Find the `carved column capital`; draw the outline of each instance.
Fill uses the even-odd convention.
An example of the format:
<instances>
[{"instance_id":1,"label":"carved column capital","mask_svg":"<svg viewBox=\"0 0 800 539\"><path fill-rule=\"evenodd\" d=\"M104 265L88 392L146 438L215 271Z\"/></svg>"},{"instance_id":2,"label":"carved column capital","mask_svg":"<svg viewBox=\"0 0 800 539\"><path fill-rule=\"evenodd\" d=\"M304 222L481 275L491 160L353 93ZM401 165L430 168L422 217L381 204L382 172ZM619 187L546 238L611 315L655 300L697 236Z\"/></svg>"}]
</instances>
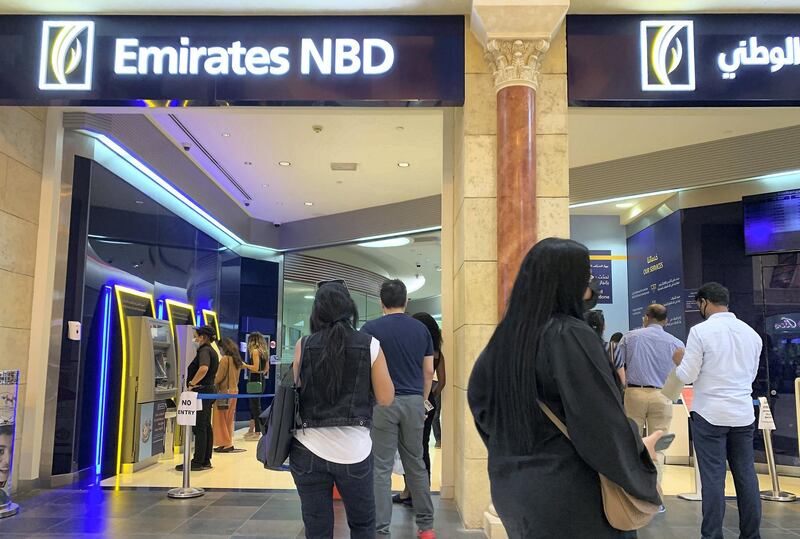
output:
<instances>
[{"instance_id":1,"label":"carved column capital","mask_svg":"<svg viewBox=\"0 0 800 539\"><path fill-rule=\"evenodd\" d=\"M486 43L485 52L485 58L493 70L496 92L508 86L527 86L536 90L538 86L538 79L543 58L550 45L550 41L545 39L523 40L509 40L491 39Z\"/></svg>"}]
</instances>

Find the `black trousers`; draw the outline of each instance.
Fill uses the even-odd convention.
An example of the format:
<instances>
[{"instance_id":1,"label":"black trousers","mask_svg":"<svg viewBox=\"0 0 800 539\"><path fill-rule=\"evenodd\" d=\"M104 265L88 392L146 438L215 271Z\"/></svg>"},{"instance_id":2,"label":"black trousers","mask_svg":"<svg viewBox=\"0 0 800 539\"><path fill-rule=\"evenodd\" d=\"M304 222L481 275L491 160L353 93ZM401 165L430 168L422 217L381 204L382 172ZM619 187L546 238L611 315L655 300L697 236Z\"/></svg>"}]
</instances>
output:
<instances>
[{"instance_id":1,"label":"black trousers","mask_svg":"<svg viewBox=\"0 0 800 539\"><path fill-rule=\"evenodd\" d=\"M211 464L211 458L213 450L213 435L211 421L213 400L201 400L203 407L196 413L196 425L192 428L195 439L194 454L192 461L193 465L208 466Z\"/></svg>"}]
</instances>

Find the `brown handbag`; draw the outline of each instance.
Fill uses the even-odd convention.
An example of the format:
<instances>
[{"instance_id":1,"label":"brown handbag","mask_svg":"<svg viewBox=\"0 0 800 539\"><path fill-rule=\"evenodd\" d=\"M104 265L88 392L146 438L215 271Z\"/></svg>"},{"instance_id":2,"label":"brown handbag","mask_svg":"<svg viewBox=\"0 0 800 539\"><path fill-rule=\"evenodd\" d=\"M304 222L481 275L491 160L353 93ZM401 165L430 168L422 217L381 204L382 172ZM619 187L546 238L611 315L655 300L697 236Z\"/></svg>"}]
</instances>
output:
<instances>
[{"instance_id":1,"label":"brown handbag","mask_svg":"<svg viewBox=\"0 0 800 539\"><path fill-rule=\"evenodd\" d=\"M604 512L608 522L613 528L623 531L633 531L642 528L648 524L659 511L659 506L632 496L621 487L602 474L598 473L600 481ZM558 429L571 441L566 426L543 401L538 401L539 407ZM658 486L659 495L662 491Z\"/></svg>"}]
</instances>

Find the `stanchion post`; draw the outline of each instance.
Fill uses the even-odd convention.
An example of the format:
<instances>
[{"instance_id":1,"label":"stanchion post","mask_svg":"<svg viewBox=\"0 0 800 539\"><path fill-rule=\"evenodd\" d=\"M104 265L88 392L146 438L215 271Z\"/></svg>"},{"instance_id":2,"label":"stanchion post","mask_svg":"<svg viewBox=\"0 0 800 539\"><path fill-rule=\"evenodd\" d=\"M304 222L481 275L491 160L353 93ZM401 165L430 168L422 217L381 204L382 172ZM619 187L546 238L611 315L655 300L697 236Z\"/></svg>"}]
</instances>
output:
<instances>
[{"instance_id":1,"label":"stanchion post","mask_svg":"<svg viewBox=\"0 0 800 539\"><path fill-rule=\"evenodd\" d=\"M191 425L183 425L184 431L184 448L182 478L182 487L169 490L167 494L169 498L184 499L200 497L204 494L204 489L190 486L191 456L190 457L192 436ZM179 399L179 411L183 403L183 399ZM196 422L196 410L193 416Z\"/></svg>"},{"instance_id":2,"label":"stanchion post","mask_svg":"<svg viewBox=\"0 0 800 539\"><path fill-rule=\"evenodd\" d=\"M759 406L758 427L762 432L764 440L766 456L772 489L767 491L762 491L760 494L761 499L770 501L785 502L791 502L797 499L795 494L787 492L782 492L780 488L773 448L771 431L777 429L766 397L760 397L753 403Z\"/></svg>"},{"instance_id":3,"label":"stanchion post","mask_svg":"<svg viewBox=\"0 0 800 539\"><path fill-rule=\"evenodd\" d=\"M771 430L767 429L762 430L764 439L766 456L771 483L772 490L763 491L759 494L763 500L782 502L793 502L798 498L795 494L781 491L776 466L772 441Z\"/></svg>"}]
</instances>

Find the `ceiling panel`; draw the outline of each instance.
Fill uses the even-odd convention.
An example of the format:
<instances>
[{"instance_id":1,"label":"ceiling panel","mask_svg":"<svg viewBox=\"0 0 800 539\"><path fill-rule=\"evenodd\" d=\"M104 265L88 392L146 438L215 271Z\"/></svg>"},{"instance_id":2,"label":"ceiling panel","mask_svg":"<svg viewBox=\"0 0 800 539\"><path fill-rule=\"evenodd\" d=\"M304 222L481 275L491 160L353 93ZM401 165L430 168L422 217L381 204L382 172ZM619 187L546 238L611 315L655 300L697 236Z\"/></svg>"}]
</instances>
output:
<instances>
[{"instance_id":1,"label":"ceiling panel","mask_svg":"<svg viewBox=\"0 0 800 539\"><path fill-rule=\"evenodd\" d=\"M443 114L441 110L314 108L254 108L228 109L170 109L154 111L150 118L180 147L191 140L180 124L206 149L206 155L193 143L187 154L236 201L250 204L244 209L253 217L275 223L283 223L433 196L441 193L443 162ZM331 163L358 163L355 171L331 171ZM230 178L240 185L245 194L235 187ZM409 164L404 169L397 165L401 162ZM280 162L289 162L291 166L281 166ZM225 176L219 166L230 176Z\"/></svg>"}]
</instances>

